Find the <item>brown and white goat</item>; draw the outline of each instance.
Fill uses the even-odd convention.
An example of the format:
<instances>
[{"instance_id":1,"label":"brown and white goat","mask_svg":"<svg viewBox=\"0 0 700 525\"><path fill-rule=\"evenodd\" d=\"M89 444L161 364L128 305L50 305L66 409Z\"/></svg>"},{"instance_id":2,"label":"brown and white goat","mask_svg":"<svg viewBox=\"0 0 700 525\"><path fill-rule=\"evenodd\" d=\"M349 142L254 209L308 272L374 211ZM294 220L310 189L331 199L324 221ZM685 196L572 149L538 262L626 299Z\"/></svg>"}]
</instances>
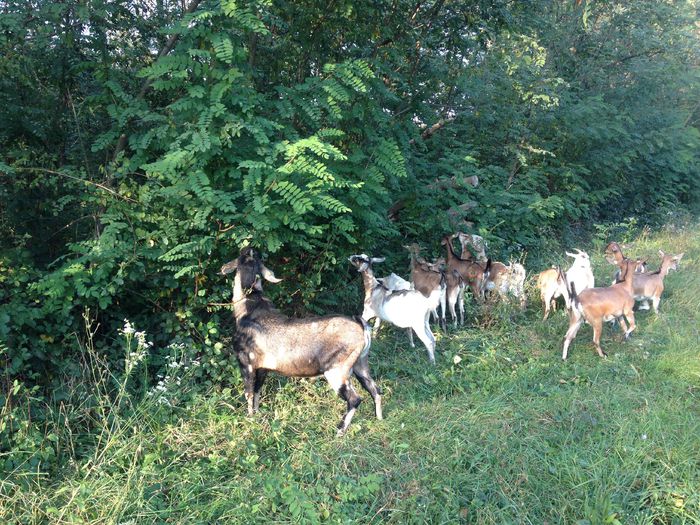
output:
<instances>
[{"instance_id":1,"label":"brown and white goat","mask_svg":"<svg viewBox=\"0 0 700 525\"><path fill-rule=\"evenodd\" d=\"M526 276L526 271L522 264L513 262L509 265L499 262L492 262L490 274L485 282L485 291L497 293L501 299L507 300L509 295L515 297L520 303L521 308L524 308L526 304L526 296L524 290L524 284Z\"/></svg>"},{"instance_id":2,"label":"brown and white goat","mask_svg":"<svg viewBox=\"0 0 700 525\"><path fill-rule=\"evenodd\" d=\"M628 259L625 257L619 244L615 241L608 243L604 251L606 260L611 264L619 266L621 262ZM635 268L635 273L643 273L647 271L647 259L645 258L640 261ZM619 268L614 275L614 283L620 280L621 271Z\"/></svg>"},{"instance_id":3,"label":"brown and white goat","mask_svg":"<svg viewBox=\"0 0 700 525\"><path fill-rule=\"evenodd\" d=\"M429 327L429 318L431 310L436 306L433 298L425 296L417 290L400 290L396 291L388 290L381 285L374 276L372 264L384 261L384 258L369 257L365 254L351 255L348 260L362 275L365 293L364 300L364 307L362 317L367 321L375 317L391 323L400 328L408 328L416 332L416 334L426 347L431 364L435 362L435 338ZM411 346L414 346L411 332Z\"/></svg>"},{"instance_id":4,"label":"brown and white goat","mask_svg":"<svg viewBox=\"0 0 700 525\"><path fill-rule=\"evenodd\" d=\"M648 301L651 300L654 311L657 315L661 296L664 290L664 280L670 270L677 270L680 261L684 254L673 255L667 254L660 250L659 253L662 258L661 264L658 271L650 273L634 273L633 278L633 294L635 301L641 301L640 310L649 310ZM620 263L621 266L625 263Z\"/></svg>"},{"instance_id":5,"label":"brown and white goat","mask_svg":"<svg viewBox=\"0 0 700 525\"><path fill-rule=\"evenodd\" d=\"M310 377L323 375L335 391L347 404L347 410L338 427L338 436L346 431L361 400L349 378L353 373L364 389L372 395L375 405L376 418L383 419L380 391L369 372L368 357L371 341L371 332L368 324L360 318L334 315L296 319L288 317L276 310L272 302L263 295L260 277L274 283L281 281L262 263L259 252L247 246L241 252L238 258L222 266L221 275L236 272L233 285L233 309L237 329L232 341L243 379L249 415L257 411L260 399L260 392L268 371L274 371L286 376L297 377Z\"/></svg>"},{"instance_id":6,"label":"brown and white goat","mask_svg":"<svg viewBox=\"0 0 700 525\"><path fill-rule=\"evenodd\" d=\"M426 263L422 266L433 272L439 272L443 274L446 286L445 301L453 320L455 327L458 323L456 308L459 308L459 325L464 323L464 298L465 284L459 273L455 270L449 271L446 267L445 259L442 256L432 263ZM444 316L445 306L443 304L443 318Z\"/></svg>"},{"instance_id":7,"label":"brown and white goat","mask_svg":"<svg viewBox=\"0 0 700 525\"><path fill-rule=\"evenodd\" d=\"M584 321L590 324L593 330L593 339L598 355L602 357L606 356L600 345L603 323L618 320L623 330L626 340L635 328L633 286L632 276L636 262L628 260L623 263L622 281L609 287L588 288L578 293L574 282L570 282L571 307L569 317L569 327L566 333L563 347L562 360L567 358L569 345L574 338ZM629 328L625 321L625 317L629 323Z\"/></svg>"}]
</instances>

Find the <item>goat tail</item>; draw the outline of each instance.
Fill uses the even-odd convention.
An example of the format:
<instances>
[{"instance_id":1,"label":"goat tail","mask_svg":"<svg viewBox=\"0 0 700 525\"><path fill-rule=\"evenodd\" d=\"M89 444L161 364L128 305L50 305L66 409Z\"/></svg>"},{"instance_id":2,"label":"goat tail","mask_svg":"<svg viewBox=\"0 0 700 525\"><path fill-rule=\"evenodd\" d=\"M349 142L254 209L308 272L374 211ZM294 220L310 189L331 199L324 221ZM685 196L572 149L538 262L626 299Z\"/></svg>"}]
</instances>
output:
<instances>
[{"instance_id":1,"label":"goat tail","mask_svg":"<svg viewBox=\"0 0 700 525\"><path fill-rule=\"evenodd\" d=\"M561 266L557 265L552 267L552 268L557 270L557 279L559 285L563 282L568 301L570 301L572 296L570 288L566 278L566 274L562 271Z\"/></svg>"},{"instance_id":2,"label":"goat tail","mask_svg":"<svg viewBox=\"0 0 700 525\"><path fill-rule=\"evenodd\" d=\"M580 310L580 302L576 290L574 281L570 281L570 290L567 283L567 290L569 294L570 298L570 304L572 309Z\"/></svg>"},{"instance_id":3,"label":"goat tail","mask_svg":"<svg viewBox=\"0 0 700 525\"><path fill-rule=\"evenodd\" d=\"M355 320L360 323L363 329L364 335L365 345L362 350L360 356L362 358L366 357L369 353L370 348L371 346L372 330L369 324L366 320L359 316L354 316Z\"/></svg>"}]
</instances>

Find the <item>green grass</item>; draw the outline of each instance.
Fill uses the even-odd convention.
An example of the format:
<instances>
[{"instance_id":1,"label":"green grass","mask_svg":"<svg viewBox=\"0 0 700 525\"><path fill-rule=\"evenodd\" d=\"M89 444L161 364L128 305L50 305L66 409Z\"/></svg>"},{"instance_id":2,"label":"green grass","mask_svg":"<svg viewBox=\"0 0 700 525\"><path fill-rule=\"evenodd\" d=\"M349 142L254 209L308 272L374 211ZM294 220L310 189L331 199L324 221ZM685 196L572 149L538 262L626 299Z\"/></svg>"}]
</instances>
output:
<instances>
[{"instance_id":1,"label":"green grass","mask_svg":"<svg viewBox=\"0 0 700 525\"><path fill-rule=\"evenodd\" d=\"M246 417L238 377L232 378L232 388L199 394L177 408L167 408L145 399L132 414L111 422L100 441L72 435L68 425L56 430L55 452L65 458L54 472L20 470L0 481L0 523L480 523L675 524L700 522L700 236L695 228L644 236L628 246L629 255L649 254L654 268L658 248L674 253L686 251L679 271L669 275L660 315L640 311L637 330L629 341L622 343L619 331L606 327L601 344L610 357L602 361L594 352L590 327L582 327L565 363L559 357L568 319L559 310L548 322L541 322L541 305L534 295L526 312L500 305L481 310L470 307L468 326L438 336L437 367L429 366L424 348L410 349L404 332L385 327L371 349L373 374L384 391L385 420L377 422L367 393L346 437L335 438L335 428L344 406L323 381L268 379L259 416ZM614 269L597 252L592 259L598 283L608 283ZM92 443L85 450L73 450L76 443ZM63 421L72 420L66 408Z\"/></svg>"}]
</instances>

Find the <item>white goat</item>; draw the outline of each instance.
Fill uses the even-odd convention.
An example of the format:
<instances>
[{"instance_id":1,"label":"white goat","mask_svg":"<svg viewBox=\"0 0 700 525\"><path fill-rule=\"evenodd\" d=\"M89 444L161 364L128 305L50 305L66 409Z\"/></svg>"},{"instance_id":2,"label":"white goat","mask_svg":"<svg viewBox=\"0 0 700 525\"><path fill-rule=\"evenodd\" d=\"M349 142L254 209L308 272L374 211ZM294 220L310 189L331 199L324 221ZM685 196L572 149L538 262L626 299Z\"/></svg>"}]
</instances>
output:
<instances>
[{"instance_id":1,"label":"white goat","mask_svg":"<svg viewBox=\"0 0 700 525\"><path fill-rule=\"evenodd\" d=\"M396 274L392 272L389 276L376 279L385 289L389 291L412 290L414 285ZM381 324L381 318L377 315L373 328L373 335L376 336ZM412 338L412 333L409 328L409 337Z\"/></svg>"},{"instance_id":2,"label":"white goat","mask_svg":"<svg viewBox=\"0 0 700 525\"><path fill-rule=\"evenodd\" d=\"M435 338L429 327L429 317L434 301L416 290L400 290L396 291L388 290L381 285L375 277L372 268L372 263L383 262L384 258L371 258L365 254L351 255L348 259L362 275L365 292L363 313L361 317L367 321L374 317L378 317L399 327L412 329L426 347L431 363L435 363L434 351L435 347ZM411 336L411 346L414 346L413 341Z\"/></svg>"}]
</instances>

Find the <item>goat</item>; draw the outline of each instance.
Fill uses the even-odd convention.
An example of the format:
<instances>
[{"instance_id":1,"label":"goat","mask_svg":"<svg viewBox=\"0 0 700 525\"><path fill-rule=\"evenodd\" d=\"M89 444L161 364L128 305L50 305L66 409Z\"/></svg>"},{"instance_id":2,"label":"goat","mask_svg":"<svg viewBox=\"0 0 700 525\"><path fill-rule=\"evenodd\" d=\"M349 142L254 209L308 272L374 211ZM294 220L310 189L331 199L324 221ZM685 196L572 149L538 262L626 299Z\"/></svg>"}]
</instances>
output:
<instances>
[{"instance_id":1,"label":"goat","mask_svg":"<svg viewBox=\"0 0 700 525\"><path fill-rule=\"evenodd\" d=\"M625 257L619 244L615 241L608 243L604 251L606 260L611 264L619 266L622 261L627 260L627 257ZM640 264L635 267L635 272L640 273L647 272L647 259L642 259ZM615 272L613 284L620 281L621 270L619 269Z\"/></svg>"},{"instance_id":2,"label":"goat","mask_svg":"<svg viewBox=\"0 0 700 525\"><path fill-rule=\"evenodd\" d=\"M576 248L577 254L565 252L567 256L574 258L572 265L566 272L563 278L559 275L559 271L551 268L540 273L537 281L545 311L543 320L547 320L551 308L556 311L556 298L563 296L568 309L570 306L570 300L567 283L574 282L576 290L580 292L585 289L594 287L594 277L591 268L590 259L587 253Z\"/></svg>"},{"instance_id":3,"label":"goat","mask_svg":"<svg viewBox=\"0 0 700 525\"><path fill-rule=\"evenodd\" d=\"M618 320L624 332L625 341L636 327L634 316L633 278L635 261L627 260L622 263L623 269L622 281L606 288L587 288L577 294L576 286L574 281L570 281L570 302L571 300L569 327L566 333L563 348L562 359L566 361L569 346L584 321L589 323L593 329L593 339L598 355L604 358L607 354L600 347L600 340L603 322ZM624 319L625 317L629 323L629 329Z\"/></svg>"},{"instance_id":4,"label":"goat","mask_svg":"<svg viewBox=\"0 0 700 525\"><path fill-rule=\"evenodd\" d=\"M389 276L376 279L385 289L390 291L407 290L414 289L412 284L396 274L392 272ZM376 336L378 332L381 322L380 318L376 316L373 331L373 335ZM409 337L413 337L409 329L409 331Z\"/></svg>"},{"instance_id":5,"label":"goat","mask_svg":"<svg viewBox=\"0 0 700 525\"><path fill-rule=\"evenodd\" d=\"M485 249L486 249L486 243L482 236L458 232L451 237L453 238L458 237L462 249L461 251L460 258L467 260L475 260L481 263L485 263L487 260Z\"/></svg>"},{"instance_id":6,"label":"goat","mask_svg":"<svg viewBox=\"0 0 700 525\"><path fill-rule=\"evenodd\" d=\"M619 244L615 241L608 243L604 251L606 260L611 264L619 266L628 257L625 257ZM647 272L647 259L643 259L635 268L635 273L640 273ZM621 269L617 269L613 277L613 284L614 284L620 281ZM649 310L649 305L647 300L644 300L638 309Z\"/></svg>"},{"instance_id":7,"label":"goat","mask_svg":"<svg viewBox=\"0 0 700 525\"><path fill-rule=\"evenodd\" d=\"M465 283L459 274L456 270L448 271L445 267L445 261L442 256L432 263L426 263L421 266L428 271L435 272L440 272L444 277L446 287L445 298L446 305L449 310L456 328L458 320L456 309L458 305L460 315L459 320L459 324L464 324L464 299ZM443 323L445 316L445 304L442 305L443 317Z\"/></svg>"},{"instance_id":8,"label":"goat","mask_svg":"<svg viewBox=\"0 0 700 525\"><path fill-rule=\"evenodd\" d=\"M425 297L419 290L402 290L394 291L386 289L376 280L371 264L384 261L384 258L370 257L364 254L351 255L348 260L362 275L365 294L362 318L367 321L374 317L379 317L382 321L387 321L401 328L409 328L413 330L426 347L431 364L435 363L434 351L435 347L435 338L430 329L429 324L430 311L434 308L434 300L430 297ZM414 346L412 338L411 333L411 346Z\"/></svg>"},{"instance_id":9,"label":"goat","mask_svg":"<svg viewBox=\"0 0 700 525\"><path fill-rule=\"evenodd\" d=\"M404 247L409 251L411 259L411 279L414 288L423 294L426 298L431 298L434 304L431 313L445 331L446 323L445 319L447 286L445 276L440 264L436 263L430 263L419 255L421 249L418 244L414 243ZM441 318L438 314L437 308L438 304L441 306Z\"/></svg>"},{"instance_id":10,"label":"goat","mask_svg":"<svg viewBox=\"0 0 700 525\"><path fill-rule=\"evenodd\" d=\"M524 284L526 276L526 271L522 264L518 263L512 263L507 266L503 263L497 262L492 262L490 274L485 282L485 291L496 291L502 299L506 299L509 294L519 300L521 308L524 308L526 303L526 296L524 292Z\"/></svg>"},{"instance_id":11,"label":"goat","mask_svg":"<svg viewBox=\"0 0 700 525\"><path fill-rule=\"evenodd\" d=\"M475 299L478 301L483 299L484 282L488 279L491 269L491 259L487 259L485 267L476 262L463 259L457 256L452 245L452 240L455 236L447 235L442 240L440 244L446 246L447 252L447 271L450 272L456 271L460 277L470 288Z\"/></svg>"},{"instance_id":12,"label":"goat","mask_svg":"<svg viewBox=\"0 0 700 525\"><path fill-rule=\"evenodd\" d=\"M567 291L566 277L559 266L546 269L537 275L537 286L540 291L540 296L544 306L545 311L543 320L547 319L551 310L556 311L556 298L563 295L568 309L569 301L569 295Z\"/></svg>"},{"instance_id":13,"label":"goat","mask_svg":"<svg viewBox=\"0 0 700 525\"><path fill-rule=\"evenodd\" d=\"M249 416L258 410L261 390L268 371L274 371L286 376L297 377L311 377L323 375L334 390L347 404L347 410L338 427L338 435L344 434L351 422L355 412L361 401L350 380L350 375L354 374L364 389L368 391L374 400L376 417L382 419L381 393L369 372L368 357L371 341L371 332L368 324L360 318L354 319L340 315L292 319L277 311L271 301L262 294L261 277L274 284L281 281L262 263L259 253L251 247L245 247L238 258L223 265L220 271L223 276L236 271L233 286L233 308L237 329L233 339L233 344L242 375Z\"/></svg>"},{"instance_id":14,"label":"goat","mask_svg":"<svg viewBox=\"0 0 700 525\"><path fill-rule=\"evenodd\" d=\"M655 314L657 314L661 296L664 290L664 279L668 274L670 270L677 270L680 261L684 254L672 255L666 254L660 249L659 253L662 258L661 264L658 271L651 273L637 273L635 267L635 272L632 277L633 285L633 294L635 301L641 301L644 303L638 308L641 310L649 310L648 301L651 300ZM619 264L623 266L624 262Z\"/></svg>"},{"instance_id":15,"label":"goat","mask_svg":"<svg viewBox=\"0 0 700 525\"><path fill-rule=\"evenodd\" d=\"M389 290L408 290L413 289L413 285L401 277L394 273L391 273L389 276L377 279L383 286Z\"/></svg>"}]
</instances>

